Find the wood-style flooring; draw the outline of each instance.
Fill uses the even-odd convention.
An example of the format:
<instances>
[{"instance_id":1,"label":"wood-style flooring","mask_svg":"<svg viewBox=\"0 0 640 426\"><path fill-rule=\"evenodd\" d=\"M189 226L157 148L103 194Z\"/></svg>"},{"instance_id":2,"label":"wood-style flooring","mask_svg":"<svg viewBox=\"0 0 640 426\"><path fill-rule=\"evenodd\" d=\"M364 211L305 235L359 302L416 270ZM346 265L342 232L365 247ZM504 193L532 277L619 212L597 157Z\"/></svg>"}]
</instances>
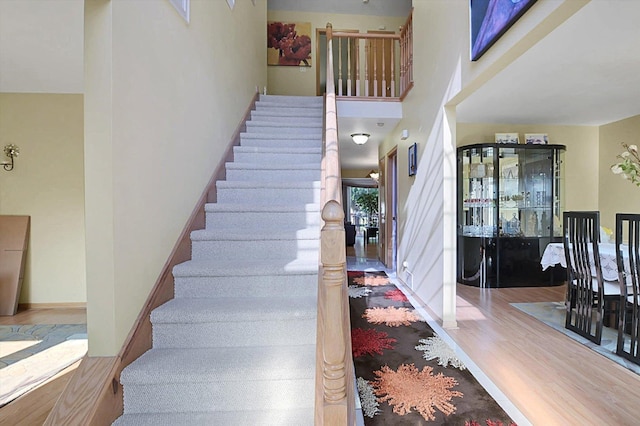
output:
<instances>
[{"instance_id":1,"label":"wood-style flooring","mask_svg":"<svg viewBox=\"0 0 640 426\"><path fill-rule=\"evenodd\" d=\"M71 378L80 361L78 361L65 369L44 384L0 408L0 425L12 425L31 426L42 425L60 395ZM49 308L47 309L34 309L19 311L15 316L0 316L0 325L59 324L86 324L86 308Z\"/></svg>"},{"instance_id":2,"label":"wood-style flooring","mask_svg":"<svg viewBox=\"0 0 640 426\"><path fill-rule=\"evenodd\" d=\"M516 302L555 301L564 299L564 287L553 287L482 289L461 285L457 286L457 309L458 327L446 331L495 384L534 425L640 425L640 377L608 359L514 308L509 304ZM67 373L0 409L0 425L41 425L72 373ZM60 323L64 317L74 324L86 319L83 310L65 310L23 312L14 317L0 317L0 324L43 323ZM347 248L347 255L363 259L376 259L376 246L373 242L365 247L360 236L354 247Z\"/></svg>"}]
</instances>

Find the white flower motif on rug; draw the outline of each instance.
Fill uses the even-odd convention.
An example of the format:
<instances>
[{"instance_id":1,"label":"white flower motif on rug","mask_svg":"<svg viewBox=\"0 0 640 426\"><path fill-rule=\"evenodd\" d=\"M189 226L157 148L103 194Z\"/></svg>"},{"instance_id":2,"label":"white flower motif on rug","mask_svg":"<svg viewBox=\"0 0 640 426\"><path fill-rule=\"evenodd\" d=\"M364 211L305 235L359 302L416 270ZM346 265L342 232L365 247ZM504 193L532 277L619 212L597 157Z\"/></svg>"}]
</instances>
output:
<instances>
[{"instance_id":1,"label":"white flower motif on rug","mask_svg":"<svg viewBox=\"0 0 640 426\"><path fill-rule=\"evenodd\" d=\"M466 367L464 364L455 354L451 347L443 340L439 336L436 336L425 339L418 340L421 345L414 346L417 351L424 351L423 357L428 361L438 358L438 364L445 367L449 365L464 371Z\"/></svg>"},{"instance_id":2,"label":"white flower motif on rug","mask_svg":"<svg viewBox=\"0 0 640 426\"><path fill-rule=\"evenodd\" d=\"M372 291L372 290L366 287L362 287L355 285L349 285L348 287L348 291L349 297L354 298L360 298L366 296L368 296Z\"/></svg>"},{"instance_id":3,"label":"white flower motif on rug","mask_svg":"<svg viewBox=\"0 0 640 426\"><path fill-rule=\"evenodd\" d=\"M373 388L368 381L361 377L357 377L357 388L363 413L363 415L372 418L379 412L379 404L375 395Z\"/></svg>"}]
</instances>

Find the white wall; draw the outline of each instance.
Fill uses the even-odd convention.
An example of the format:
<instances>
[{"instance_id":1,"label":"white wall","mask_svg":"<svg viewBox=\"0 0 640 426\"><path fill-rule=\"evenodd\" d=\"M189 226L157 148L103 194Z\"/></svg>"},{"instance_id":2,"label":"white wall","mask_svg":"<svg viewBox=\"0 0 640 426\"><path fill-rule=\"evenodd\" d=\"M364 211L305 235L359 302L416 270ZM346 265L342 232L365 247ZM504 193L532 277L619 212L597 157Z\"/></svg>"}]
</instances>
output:
<instances>
[{"instance_id":1,"label":"white wall","mask_svg":"<svg viewBox=\"0 0 640 426\"><path fill-rule=\"evenodd\" d=\"M455 276L455 147L458 139L455 106L471 94L516 58L587 3L581 0L550 0L536 3L477 63L469 61L469 2L440 0L415 1L414 5L414 87L403 103L404 118L379 148L380 157L398 145L400 171L407 170L407 147L414 142L418 143L418 172L414 178L400 172L398 181L399 221L398 265L406 260L413 275L413 287L419 297L446 326L455 326L456 281ZM412 137L404 141L400 140L401 129L408 129ZM401 268L398 272L399 279L409 281L408 276Z\"/></svg>"},{"instance_id":2,"label":"white wall","mask_svg":"<svg viewBox=\"0 0 640 426\"><path fill-rule=\"evenodd\" d=\"M185 23L168 1L93 0L85 2L85 78L86 90L85 167L86 171L87 265L89 348L91 356L114 355L119 350L172 248L255 92L255 87L266 85L266 1L238 1L232 11L224 1L191 1L191 23Z\"/></svg>"},{"instance_id":3,"label":"white wall","mask_svg":"<svg viewBox=\"0 0 640 426\"><path fill-rule=\"evenodd\" d=\"M21 150L15 161L13 171L8 172L0 168L0 215L27 215L31 217L31 227L24 281L19 302L31 304L83 304L86 300L85 270L83 149L83 96L64 94L36 94L2 93L0 97L0 161L8 160L1 151L6 144L13 143Z\"/></svg>"}]
</instances>

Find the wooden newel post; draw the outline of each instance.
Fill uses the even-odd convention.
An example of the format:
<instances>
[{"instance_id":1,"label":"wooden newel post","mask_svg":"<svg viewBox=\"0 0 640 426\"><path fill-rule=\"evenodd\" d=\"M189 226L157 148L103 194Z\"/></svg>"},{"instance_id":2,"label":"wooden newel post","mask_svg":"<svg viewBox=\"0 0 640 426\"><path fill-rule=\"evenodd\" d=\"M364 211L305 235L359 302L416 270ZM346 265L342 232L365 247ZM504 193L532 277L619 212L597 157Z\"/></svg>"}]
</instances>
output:
<instances>
[{"instance_id":1,"label":"wooden newel post","mask_svg":"<svg viewBox=\"0 0 640 426\"><path fill-rule=\"evenodd\" d=\"M345 243L344 214L341 206L337 201L329 200L322 210L322 217L325 223L321 231L322 235L321 261L323 266L322 287L325 297L325 330L323 346L323 386L325 403L341 405L346 402L347 383L346 372L346 325L343 310L346 280L346 255L343 247Z\"/></svg>"}]
</instances>

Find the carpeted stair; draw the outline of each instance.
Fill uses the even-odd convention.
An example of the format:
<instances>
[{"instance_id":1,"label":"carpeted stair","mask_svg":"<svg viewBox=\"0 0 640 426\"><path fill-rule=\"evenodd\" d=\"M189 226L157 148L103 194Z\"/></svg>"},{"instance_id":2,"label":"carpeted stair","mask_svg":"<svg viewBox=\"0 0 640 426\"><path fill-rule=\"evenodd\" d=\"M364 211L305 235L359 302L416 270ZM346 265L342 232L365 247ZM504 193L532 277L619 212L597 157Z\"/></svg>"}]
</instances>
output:
<instances>
[{"instance_id":1,"label":"carpeted stair","mask_svg":"<svg viewBox=\"0 0 640 426\"><path fill-rule=\"evenodd\" d=\"M206 228L192 233L192 259L174 267L175 297L152 312L153 347L122 371L121 380L124 390L124 413L114 425L312 425L314 420L315 356L319 235L320 219L319 205L322 126L322 97L263 96L257 102L239 146L234 148L234 161L227 164L227 180L217 182L217 202L206 206Z\"/></svg>"}]
</instances>

